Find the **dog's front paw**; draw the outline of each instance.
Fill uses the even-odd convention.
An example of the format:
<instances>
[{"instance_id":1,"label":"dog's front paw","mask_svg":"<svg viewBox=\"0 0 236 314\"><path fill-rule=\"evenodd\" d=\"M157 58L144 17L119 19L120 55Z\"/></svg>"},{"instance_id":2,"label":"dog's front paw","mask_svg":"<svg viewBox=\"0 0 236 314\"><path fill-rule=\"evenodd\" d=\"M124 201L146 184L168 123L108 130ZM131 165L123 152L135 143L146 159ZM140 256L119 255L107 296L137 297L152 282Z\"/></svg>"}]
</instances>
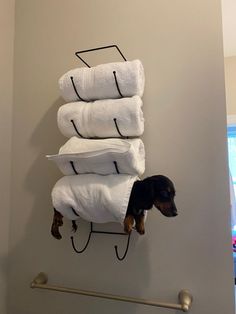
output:
<instances>
[{"instance_id":1,"label":"dog's front paw","mask_svg":"<svg viewBox=\"0 0 236 314\"><path fill-rule=\"evenodd\" d=\"M144 235L145 233L145 229L144 228L140 228L136 227L137 232L141 235Z\"/></svg>"},{"instance_id":2,"label":"dog's front paw","mask_svg":"<svg viewBox=\"0 0 236 314\"><path fill-rule=\"evenodd\" d=\"M144 215L142 215L136 218L136 226L135 226L137 231L140 235L144 235L145 233L145 228L144 219Z\"/></svg>"},{"instance_id":3,"label":"dog's front paw","mask_svg":"<svg viewBox=\"0 0 236 314\"><path fill-rule=\"evenodd\" d=\"M130 215L129 215L125 217L124 222L124 232L128 234L130 234L132 232L132 228L134 223L134 217Z\"/></svg>"},{"instance_id":4,"label":"dog's front paw","mask_svg":"<svg viewBox=\"0 0 236 314\"><path fill-rule=\"evenodd\" d=\"M128 226L124 226L124 231L126 234L130 234L132 231L132 227Z\"/></svg>"}]
</instances>

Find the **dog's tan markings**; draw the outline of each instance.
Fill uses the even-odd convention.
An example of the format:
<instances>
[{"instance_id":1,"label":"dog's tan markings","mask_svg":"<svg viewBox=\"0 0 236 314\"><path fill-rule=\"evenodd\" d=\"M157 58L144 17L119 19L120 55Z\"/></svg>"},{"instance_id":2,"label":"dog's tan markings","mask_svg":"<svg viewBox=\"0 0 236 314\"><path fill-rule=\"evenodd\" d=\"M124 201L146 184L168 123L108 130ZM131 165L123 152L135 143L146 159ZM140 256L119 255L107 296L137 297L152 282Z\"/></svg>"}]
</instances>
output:
<instances>
[{"instance_id":1,"label":"dog's tan markings","mask_svg":"<svg viewBox=\"0 0 236 314\"><path fill-rule=\"evenodd\" d=\"M131 233L134 222L134 217L131 215L129 215L125 217L124 222L124 229L125 233L129 234Z\"/></svg>"},{"instance_id":2,"label":"dog's tan markings","mask_svg":"<svg viewBox=\"0 0 236 314\"><path fill-rule=\"evenodd\" d=\"M135 216L136 228L137 232L142 235L145 233L144 220L144 215L140 215L136 217Z\"/></svg>"},{"instance_id":3,"label":"dog's tan markings","mask_svg":"<svg viewBox=\"0 0 236 314\"><path fill-rule=\"evenodd\" d=\"M171 205L171 203L169 202L165 202L167 203L160 203L159 206L162 210L166 210L170 209Z\"/></svg>"}]
</instances>

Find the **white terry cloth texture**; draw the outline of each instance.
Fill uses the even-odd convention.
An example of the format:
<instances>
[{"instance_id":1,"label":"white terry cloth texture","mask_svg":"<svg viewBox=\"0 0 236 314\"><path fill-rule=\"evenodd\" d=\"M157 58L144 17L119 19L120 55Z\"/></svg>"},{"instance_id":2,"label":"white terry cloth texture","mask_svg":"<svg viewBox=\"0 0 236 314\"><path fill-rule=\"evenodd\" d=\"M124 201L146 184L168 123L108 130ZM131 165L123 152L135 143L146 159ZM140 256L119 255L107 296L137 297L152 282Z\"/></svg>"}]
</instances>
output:
<instances>
[{"instance_id":1,"label":"white terry cloth texture","mask_svg":"<svg viewBox=\"0 0 236 314\"><path fill-rule=\"evenodd\" d=\"M59 85L62 97L68 102L72 102L80 100L87 101L102 99L111 99L123 97L130 97L136 95L142 97L144 89L145 79L143 66L140 60L134 60L132 61L119 62L113 63L101 64L91 68L85 67L73 69L64 74L59 80ZM118 83L119 89L116 87Z\"/></svg>"},{"instance_id":2,"label":"white terry cloth texture","mask_svg":"<svg viewBox=\"0 0 236 314\"><path fill-rule=\"evenodd\" d=\"M144 145L141 139L131 139L127 140L121 139L103 139L89 140L76 137L71 137L60 149L58 155L49 155L47 156L49 160L53 160L64 175L71 175L89 173L94 173L104 175L119 173L124 174L138 175L141 176L145 170L145 154Z\"/></svg>"},{"instance_id":3,"label":"white terry cloth texture","mask_svg":"<svg viewBox=\"0 0 236 314\"><path fill-rule=\"evenodd\" d=\"M138 96L134 96L129 98L113 99L100 100L88 103L84 102L75 102L66 104L60 107L58 111L57 118L58 127L62 134L67 137L78 136L86 138L92 138L123 137L137 137L143 134L144 128L144 119L142 109L142 99Z\"/></svg>"},{"instance_id":4,"label":"white terry cloth texture","mask_svg":"<svg viewBox=\"0 0 236 314\"><path fill-rule=\"evenodd\" d=\"M62 177L55 185L52 191L52 199L53 207L69 220L78 220L80 217L88 221L96 223L118 222L123 223L126 213L131 192L133 184L138 178L134 176L126 175L112 175L104 176L93 174L85 174L87 175L69 176Z\"/></svg>"}]
</instances>

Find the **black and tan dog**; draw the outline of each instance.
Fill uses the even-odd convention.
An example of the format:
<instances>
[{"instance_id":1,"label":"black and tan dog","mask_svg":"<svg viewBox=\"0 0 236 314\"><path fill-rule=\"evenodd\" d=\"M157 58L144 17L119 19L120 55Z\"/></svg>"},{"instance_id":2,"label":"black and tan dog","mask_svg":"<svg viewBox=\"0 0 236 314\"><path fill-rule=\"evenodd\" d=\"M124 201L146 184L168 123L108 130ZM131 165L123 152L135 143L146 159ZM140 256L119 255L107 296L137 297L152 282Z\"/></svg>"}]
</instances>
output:
<instances>
[{"instance_id":1,"label":"black and tan dog","mask_svg":"<svg viewBox=\"0 0 236 314\"><path fill-rule=\"evenodd\" d=\"M174 201L175 194L175 190L174 185L170 179L165 176L161 175L153 175L155 176L148 177L143 180L139 180L134 182L131 192L126 214L124 221L124 231L129 234L132 230L134 223L136 229L139 234L144 234L145 232L144 223L145 219L144 210L150 210L154 205L165 217L173 217L177 216L177 210ZM52 222L51 232L53 236L57 239L61 239L61 235L59 231L59 227L63 225L63 216L59 212L54 209L53 224ZM75 232L77 228L76 222L72 220L72 227Z\"/></svg>"}]
</instances>

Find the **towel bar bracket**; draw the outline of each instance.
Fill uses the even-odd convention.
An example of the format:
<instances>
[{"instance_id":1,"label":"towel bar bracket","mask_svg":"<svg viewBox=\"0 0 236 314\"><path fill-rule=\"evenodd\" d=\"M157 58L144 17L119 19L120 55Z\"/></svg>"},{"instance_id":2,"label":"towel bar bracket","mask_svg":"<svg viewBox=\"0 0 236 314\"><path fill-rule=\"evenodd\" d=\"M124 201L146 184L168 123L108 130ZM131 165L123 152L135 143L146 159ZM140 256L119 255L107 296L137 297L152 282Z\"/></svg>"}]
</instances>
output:
<instances>
[{"instance_id":1,"label":"towel bar bracket","mask_svg":"<svg viewBox=\"0 0 236 314\"><path fill-rule=\"evenodd\" d=\"M76 294L94 297L107 299L126 302L146 305L165 308L172 309L180 310L184 312L188 312L193 302L193 298L189 291L184 289L180 291L178 296L179 300L179 304L155 301L153 300L139 299L131 297L122 296L102 293L93 291L89 291L72 288L63 287L52 285L47 285L48 277L45 273L41 272L36 276L31 284L31 288L35 288L55 291L67 293Z\"/></svg>"}]
</instances>

